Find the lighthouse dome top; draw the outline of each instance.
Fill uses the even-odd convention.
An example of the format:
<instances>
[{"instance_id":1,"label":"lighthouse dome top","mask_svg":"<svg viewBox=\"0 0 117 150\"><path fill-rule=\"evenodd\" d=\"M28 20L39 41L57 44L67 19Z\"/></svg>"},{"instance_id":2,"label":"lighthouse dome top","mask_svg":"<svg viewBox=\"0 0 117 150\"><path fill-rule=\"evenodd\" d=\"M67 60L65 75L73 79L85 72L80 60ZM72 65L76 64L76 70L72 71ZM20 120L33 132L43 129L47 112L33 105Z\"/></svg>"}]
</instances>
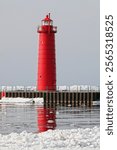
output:
<instances>
[{"instance_id":1,"label":"lighthouse dome top","mask_svg":"<svg viewBox=\"0 0 117 150\"><path fill-rule=\"evenodd\" d=\"M46 16L42 21L42 25L53 25L53 20L50 19L50 13L47 15Z\"/></svg>"},{"instance_id":2,"label":"lighthouse dome top","mask_svg":"<svg viewBox=\"0 0 117 150\"><path fill-rule=\"evenodd\" d=\"M50 19L50 15L51 14L47 15L46 16L43 20L44 21L53 21Z\"/></svg>"}]
</instances>

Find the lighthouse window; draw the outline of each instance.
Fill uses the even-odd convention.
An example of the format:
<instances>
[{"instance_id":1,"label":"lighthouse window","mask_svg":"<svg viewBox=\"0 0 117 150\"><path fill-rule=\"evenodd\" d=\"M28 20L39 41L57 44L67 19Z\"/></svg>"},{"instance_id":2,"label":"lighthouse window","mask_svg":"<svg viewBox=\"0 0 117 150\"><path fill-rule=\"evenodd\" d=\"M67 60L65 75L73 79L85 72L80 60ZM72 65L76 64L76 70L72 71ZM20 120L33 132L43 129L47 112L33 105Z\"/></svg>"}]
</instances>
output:
<instances>
[{"instance_id":1,"label":"lighthouse window","mask_svg":"<svg viewBox=\"0 0 117 150\"><path fill-rule=\"evenodd\" d=\"M41 79L41 76L40 77Z\"/></svg>"},{"instance_id":2,"label":"lighthouse window","mask_svg":"<svg viewBox=\"0 0 117 150\"><path fill-rule=\"evenodd\" d=\"M42 25L53 25L53 21L42 21Z\"/></svg>"},{"instance_id":3,"label":"lighthouse window","mask_svg":"<svg viewBox=\"0 0 117 150\"><path fill-rule=\"evenodd\" d=\"M50 22L46 21L45 20L44 25L49 25L49 23Z\"/></svg>"},{"instance_id":4,"label":"lighthouse window","mask_svg":"<svg viewBox=\"0 0 117 150\"><path fill-rule=\"evenodd\" d=\"M50 21L50 25L53 25L53 21Z\"/></svg>"}]
</instances>

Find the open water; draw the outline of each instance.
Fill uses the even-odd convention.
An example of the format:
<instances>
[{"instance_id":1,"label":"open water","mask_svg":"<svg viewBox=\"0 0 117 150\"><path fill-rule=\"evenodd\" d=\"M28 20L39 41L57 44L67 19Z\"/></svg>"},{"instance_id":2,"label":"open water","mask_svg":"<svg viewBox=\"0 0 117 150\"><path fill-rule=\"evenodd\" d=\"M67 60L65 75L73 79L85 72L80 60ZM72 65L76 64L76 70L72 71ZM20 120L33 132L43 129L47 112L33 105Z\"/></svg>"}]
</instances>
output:
<instances>
[{"instance_id":1,"label":"open water","mask_svg":"<svg viewBox=\"0 0 117 150\"><path fill-rule=\"evenodd\" d=\"M30 132L36 133L45 131L49 129L67 129L86 128L91 128L95 126L99 126L100 124L100 108L95 106L95 107L88 108L90 107L62 107L58 106L55 108L44 108L43 106L33 105L0 105L0 134L8 134L12 132L15 132L20 133L25 130L25 131Z\"/></svg>"}]
</instances>

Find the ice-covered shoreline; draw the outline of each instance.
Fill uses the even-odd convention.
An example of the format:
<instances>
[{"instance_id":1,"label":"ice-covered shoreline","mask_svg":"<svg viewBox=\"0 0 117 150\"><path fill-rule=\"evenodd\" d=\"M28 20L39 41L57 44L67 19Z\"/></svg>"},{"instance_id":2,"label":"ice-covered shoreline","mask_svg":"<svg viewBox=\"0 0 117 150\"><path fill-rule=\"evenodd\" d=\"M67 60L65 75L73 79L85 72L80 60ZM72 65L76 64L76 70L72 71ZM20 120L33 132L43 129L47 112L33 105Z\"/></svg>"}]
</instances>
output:
<instances>
[{"instance_id":1,"label":"ice-covered shoreline","mask_svg":"<svg viewBox=\"0 0 117 150\"><path fill-rule=\"evenodd\" d=\"M2 97L1 101L0 99L0 104L19 104L17 103L22 104L20 103L25 104L33 104L31 103L35 104L33 103L37 104L42 105L44 100L43 98L20 98L22 97L12 98Z\"/></svg>"},{"instance_id":2,"label":"ice-covered shoreline","mask_svg":"<svg viewBox=\"0 0 117 150\"><path fill-rule=\"evenodd\" d=\"M0 150L72 150L99 150L100 140L100 129L99 127L96 127L92 128L88 128L82 129L84 128L61 130L49 130L45 132L39 133L28 133L25 131L24 131L21 133L13 133L6 135L4 135L0 134Z\"/></svg>"}]
</instances>

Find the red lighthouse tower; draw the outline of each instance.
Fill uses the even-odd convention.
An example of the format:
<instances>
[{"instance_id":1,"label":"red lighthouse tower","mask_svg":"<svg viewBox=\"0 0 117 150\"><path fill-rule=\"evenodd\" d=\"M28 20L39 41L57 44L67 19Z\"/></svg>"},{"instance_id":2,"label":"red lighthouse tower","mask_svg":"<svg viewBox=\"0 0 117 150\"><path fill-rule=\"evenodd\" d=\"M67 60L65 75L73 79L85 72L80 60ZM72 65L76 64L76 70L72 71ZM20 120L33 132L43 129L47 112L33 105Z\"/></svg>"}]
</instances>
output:
<instances>
[{"instance_id":1,"label":"red lighthouse tower","mask_svg":"<svg viewBox=\"0 0 117 150\"><path fill-rule=\"evenodd\" d=\"M41 25L38 29L37 31L39 34L39 39L38 60L38 69L37 86L37 90L41 91L48 90L56 90L56 62L55 45L55 34L57 31L57 27L53 26L53 20L50 19L50 14L46 16L46 18L41 21Z\"/></svg>"}]
</instances>

